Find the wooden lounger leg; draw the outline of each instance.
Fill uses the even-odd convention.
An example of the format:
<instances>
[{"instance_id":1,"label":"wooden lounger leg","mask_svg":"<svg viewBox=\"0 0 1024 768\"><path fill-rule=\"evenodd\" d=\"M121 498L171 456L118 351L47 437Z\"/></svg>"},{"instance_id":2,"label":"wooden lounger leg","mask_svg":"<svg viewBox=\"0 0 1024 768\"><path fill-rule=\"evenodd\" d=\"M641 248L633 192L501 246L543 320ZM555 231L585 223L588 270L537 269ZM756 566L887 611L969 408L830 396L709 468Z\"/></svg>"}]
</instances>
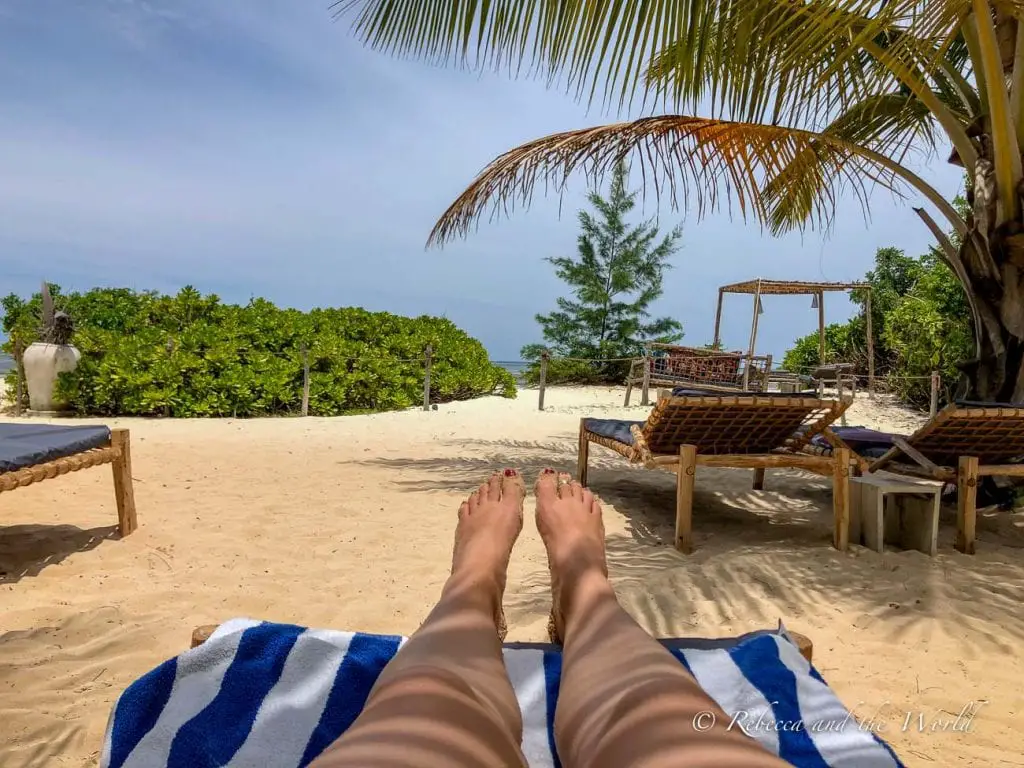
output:
<instances>
[{"instance_id":1,"label":"wooden lounger leg","mask_svg":"<svg viewBox=\"0 0 1024 768\"><path fill-rule=\"evenodd\" d=\"M754 470L753 490L764 490L765 468L758 468Z\"/></svg>"},{"instance_id":2,"label":"wooden lounger leg","mask_svg":"<svg viewBox=\"0 0 1024 768\"><path fill-rule=\"evenodd\" d=\"M975 546L978 472L979 462L977 457L966 456L959 458L958 473L958 507L956 549L966 554L975 554Z\"/></svg>"},{"instance_id":3,"label":"wooden lounger leg","mask_svg":"<svg viewBox=\"0 0 1024 768\"><path fill-rule=\"evenodd\" d=\"M849 543L850 521L850 484L849 480L851 456L849 448L834 449L833 479L834 534L833 539L834 547L841 551L847 550Z\"/></svg>"},{"instance_id":4,"label":"wooden lounger leg","mask_svg":"<svg viewBox=\"0 0 1024 768\"><path fill-rule=\"evenodd\" d=\"M679 463L677 470L677 484L676 535L676 548L685 555L693 552L692 526L692 513L695 479L697 448L692 445L680 445Z\"/></svg>"},{"instance_id":5,"label":"wooden lounger leg","mask_svg":"<svg viewBox=\"0 0 1024 768\"><path fill-rule=\"evenodd\" d=\"M585 487L587 485L589 445L589 441L586 436L585 421L581 419L578 449L578 456L577 479L580 484Z\"/></svg>"},{"instance_id":6,"label":"wooden lounger leg","mask_svg":"<svg viewBox=\"0 0 1024 768\"><path fill-rule=\"evenodd\" d=\"M119 534L123 537L132 533L138 527L134 497L131 462L129 429L114 429L111 433L111 444L117 451L117 457L113 460L112 465L116 502L118 513L118 524Z\"/></svg>"}]
</instances>

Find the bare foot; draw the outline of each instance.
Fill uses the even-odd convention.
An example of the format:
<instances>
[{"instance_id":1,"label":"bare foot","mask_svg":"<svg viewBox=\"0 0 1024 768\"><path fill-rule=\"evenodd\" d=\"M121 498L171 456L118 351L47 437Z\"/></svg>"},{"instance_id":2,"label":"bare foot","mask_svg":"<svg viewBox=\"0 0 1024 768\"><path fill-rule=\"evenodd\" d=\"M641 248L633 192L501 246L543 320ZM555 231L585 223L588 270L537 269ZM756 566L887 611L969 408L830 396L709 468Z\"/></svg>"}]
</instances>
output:
<instances>
[{"instance_id":1,"label":"bare foot","mask_svg":"<svg viewBox=\"0 0 1024 768\"><path fill-rule=\"evenodd\" d=\"M501 600L506 581L506 571L513 547L523 525L523 505L525 489L521 476L514 468L495 473L460 506L455 538L451 581L472 585L476 588L493 590L496 598L495 621L499 636L504 639L506 629Z\"/></svg>"},{"instance_id":2,"label":"bare foot","mask_svg":"<svg viewBox=\"0 0 1024 768\"><path fill-rule=\"evenodd\" d=\"M578 586L585 581L607 584L607 565L605 551L605 535L600 504L589 490L584 488L566 473L556 474L549 469L540 474L536 486L537 509L536 518L538 529L547 550L552 582L553 602L549 631L553 642L560 642L564 639L566 610L570 610L574 594Z\"/></svg>"}]
</instances>

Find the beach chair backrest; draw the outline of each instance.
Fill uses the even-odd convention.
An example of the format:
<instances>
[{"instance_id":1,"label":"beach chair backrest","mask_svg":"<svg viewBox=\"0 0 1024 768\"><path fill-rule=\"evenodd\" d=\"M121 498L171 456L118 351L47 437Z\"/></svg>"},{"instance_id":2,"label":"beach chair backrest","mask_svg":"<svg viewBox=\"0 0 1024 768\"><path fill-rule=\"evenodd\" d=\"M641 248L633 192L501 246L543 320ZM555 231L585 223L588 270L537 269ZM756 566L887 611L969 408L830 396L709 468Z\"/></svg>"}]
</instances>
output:
<instances>
[{"instance_id":1,"label":"beach chair backrest","mask_svg":"<svg viewBox=\"0 0 1024 768\"><path fill-rule=\"evenodd\" d=\"M812 397L791 397L767 395L737 395L717 396L706 395L662 398L654 407L643 428L643 435L652 454L661 455L677 453L682 444L695 444L701 454L748 454L767 453L780 448L797 449L839 417L849 405L846 401L820 399Z\"/></svg>"},{"instance_id":2,"label":"beach chair backrest","mask_svg":"<svg viewBox=\"0 0 1024 768\"><path fill-rule=\"evenodd\" d=\"M722 389L742 389L745 380L750 390L763 390L770 364L770 356L751 356L742 352L725 352L718 350L662 344L650 344L649 349L651 356L651 372L653 377L701 386L711 386Z\"/></svg>"},{"instance_id":3,"label":"beach chair backrest","mask_svg":"<svg viewBox=\"0 0 1024 768\"><path fill-rule=\"evenodd\" d=\"M981 465L1007 463L1024 455L1024 408L998 405L987 406L979 405L950 404L906 441L929 460L940 466L956 467L961 456L977 456Z\"/></svg>"}]
</instances>

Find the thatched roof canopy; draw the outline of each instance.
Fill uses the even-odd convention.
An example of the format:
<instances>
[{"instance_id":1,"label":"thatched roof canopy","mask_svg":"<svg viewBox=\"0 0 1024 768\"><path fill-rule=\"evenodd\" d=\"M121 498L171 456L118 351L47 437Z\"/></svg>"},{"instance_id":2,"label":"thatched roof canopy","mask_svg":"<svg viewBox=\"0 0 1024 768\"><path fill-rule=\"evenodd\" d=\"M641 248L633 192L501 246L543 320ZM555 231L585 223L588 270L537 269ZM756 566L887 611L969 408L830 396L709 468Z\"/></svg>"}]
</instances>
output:
<instances>
[{"instance_id":1,"label":"thatched roof canopy","mask_svg":"<svg viewBox=\"0 0 1024 768\"><path fill-rule=\"evenodd\" d=\"M870 283L860 282L819 282L755 279L729 285L722 286L719 290L724 293L752 294L757 293L764 295L811 295L829 291L845 291L853 289L871 289Z\"/></svg>"}]
</instances>

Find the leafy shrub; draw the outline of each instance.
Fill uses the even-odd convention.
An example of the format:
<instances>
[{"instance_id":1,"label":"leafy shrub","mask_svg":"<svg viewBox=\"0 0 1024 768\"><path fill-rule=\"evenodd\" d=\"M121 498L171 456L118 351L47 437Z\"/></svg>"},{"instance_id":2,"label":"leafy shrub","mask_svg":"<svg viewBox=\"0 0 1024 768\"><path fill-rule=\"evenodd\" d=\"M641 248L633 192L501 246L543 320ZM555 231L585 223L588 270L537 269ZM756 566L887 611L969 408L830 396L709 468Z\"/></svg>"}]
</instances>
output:
<instances>
[{"instance_id":1,"label":"leafy shrub","mask_svg":"<svg viewBox=\"0 0 1024 768\"><path fill-rule=\"evenodd\" d=\"M569 384L590 384L623 383L626 374L621 364L596 362L581 360L569 360L554 358L549 360L545 381L546 385ZM540 362L535 357L524 370L523 375L529 385L538 385L540 376Z\"/></svg>"},{"instance_id":2,"label":"leafy shrub","mask_svg":"<svg viewBox=\"0 0 1024 768\"><path fill-rule=\"evenodd\" d=\"M99 289L63 296L55 289L55 304L76 321L75 343L83 355L78 369L59 380L60 394L78 413L104 415L238 416L242 417L297 413L302 405L303 349L307 349L310 372L310 414L327 416L360 411L402 409L422 401L423 355L427 343L434 347L430 397L434 403L466 399L500 390L505 397L516 396L513 375L490 362L482 345L446 319L430 317L409 318L357 308L299 310L279 308L264 299L254 299L244 306L225 304L215 295L204 296L187 286L174 297L125 289ZM5 333L25 338L39 311L39 295L27 302L13 294L3 299Z\"/></svg>"},{"instance_id":3,"label":"leafy shrub","mask_svg":"<svg viewBox=\"0 0 1024 768\"><path fill-rule=\"evenodd\" d=\"M885 377L890 388L901 400L924 407L930 400L930 374L937 369L943 383L942 400L952 399L960 374L957 363L974 356L970 309L961 286L952 271L939 259L935 249L916 259L905 256L899 249L883 248L876 253L876 268L865 276L872 287L872 313L876 376ZM859 315L848 322L826 326L825 362L851 362L861 376L867 372L865 317ZM805 373L819 364L818 334L814 333L797 340L793 348L786 352L783 365L788 370ZM863 297L855 296L854 301L863 305Z\"/></svg>"},{"instance_id":4,"label":"leafy shrub","mask_svg":"<svg viewBox=\"0 0 1024 768\"><path fill-rule=\"evenodd\" d=\"M925 268L913 288L897 301L887 317L884 339L894 358L893 374L890 378L890 386L901 399L922 406L927 405L930 398L930 372L939 371L944 391L940 391L940 401L951 400L960 378L960 371L957 364L974 356L974 344L970 310L963 289L950 269L930 255L921 260Z\"/></svg>"}]
</instances>

